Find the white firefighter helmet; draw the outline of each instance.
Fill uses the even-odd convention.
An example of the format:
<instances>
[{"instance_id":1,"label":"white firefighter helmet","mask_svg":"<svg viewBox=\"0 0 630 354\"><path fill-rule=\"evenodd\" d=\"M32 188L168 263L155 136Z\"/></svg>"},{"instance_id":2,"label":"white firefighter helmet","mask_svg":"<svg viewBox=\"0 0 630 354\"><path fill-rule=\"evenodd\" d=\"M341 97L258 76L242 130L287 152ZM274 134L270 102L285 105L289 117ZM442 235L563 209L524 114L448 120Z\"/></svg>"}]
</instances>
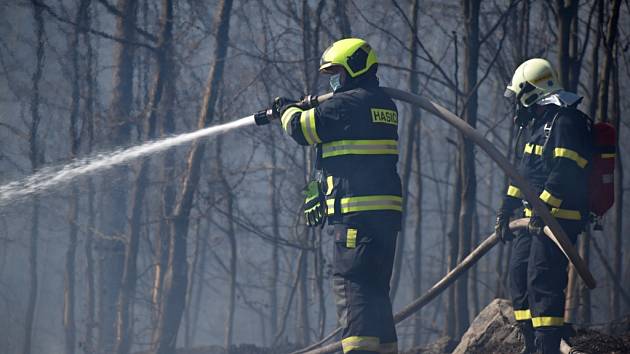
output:
<instances>
[{"instance_id":1,"label":"white firefighter helmet","mask_svg":"<svg viewBox=\"0 0 630 354\"><path fill-rule=\"evenodd\" d=\"M539 58L533 58L522 63L515 71L511 81L508 85L505 92L506 98L515 95L517 99L524 107L528 107L542 99L563 89L558 80L556 74L551 65L547 60Z\"/></svg>"}]
</instances>

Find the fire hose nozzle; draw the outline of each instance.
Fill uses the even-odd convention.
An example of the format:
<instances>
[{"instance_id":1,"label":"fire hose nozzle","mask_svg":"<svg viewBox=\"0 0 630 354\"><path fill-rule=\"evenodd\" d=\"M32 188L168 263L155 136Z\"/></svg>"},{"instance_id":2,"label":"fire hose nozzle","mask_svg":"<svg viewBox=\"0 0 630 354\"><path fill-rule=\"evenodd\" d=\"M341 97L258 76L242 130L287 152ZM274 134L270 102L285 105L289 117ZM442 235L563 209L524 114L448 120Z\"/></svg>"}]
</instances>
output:
<instances>
[{"instance_id":1,"label":"fire hose nozzle","mask_svg":"<svg viewBox=\"0 0 630 354\"><path fill-rule=\"evenodd\" d=\"M269 124L274 117L273 114L273 110L271 108L259 111L254 114L254 118L256 125L260 126Z\"/></svg>"}]
</instances>

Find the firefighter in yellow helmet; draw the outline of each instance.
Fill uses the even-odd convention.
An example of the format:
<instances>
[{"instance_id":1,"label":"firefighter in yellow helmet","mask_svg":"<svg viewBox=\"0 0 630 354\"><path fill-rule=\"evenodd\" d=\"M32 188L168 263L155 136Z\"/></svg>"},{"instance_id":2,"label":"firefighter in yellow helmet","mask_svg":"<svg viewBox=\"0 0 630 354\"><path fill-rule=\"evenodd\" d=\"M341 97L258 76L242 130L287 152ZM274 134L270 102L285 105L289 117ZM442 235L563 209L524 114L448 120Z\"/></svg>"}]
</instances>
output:
<instances>
[{"instance_id":1,"label":"firefighter in yellow helmet","mask_svg":"<svg viewBox=\"0 0 630 354\"><path fill-rule=\"evenodd\" d=\"M334 238L334 260L333 289L336 299L338 319L342 328L343 353L397 353L397 341L389 292L397 233L400 229L402 208L401 185L396 166L398 159L398 113L394 102L381 90L376 74L378 65L375 51L363 39L349 38L334 42L321 56L320 72L329 75L333 96L317 107L299 106L284 98L277 98L274 105L286 133L299 144L315 146L317 151L316 174L306 191L305 218L310 226L320 225L327 219L330 231Z\"/></svg>"},{"instance_id":2,"label":"firefighter in yellow helmet","mask_svg":"<svg viewBox=\"0 0 630 354\"><path fill-rule=\"evenodd\" d=\"M573 242L584 228L588 215L587 184L587 170L591 155L591 123L589 118L577 109L582 97L563 90L551 65L547 60L536 58L525 61L517 68L506 90L506 96L515 96L517 103L516 124L525 138L525 145L517 144L523 151L518 166L519 172L536 189L539 196ZM510 278L509 282L515 317L525 340L525 345L521 353L534 353L555 354L559 352L560 341L564 331L564 293L567 283L567 260L560 249L548 238L543 235L544 222L535 214L517 186L509 185L498 213L495 229L498 236L504 241L512 241L512 255L509 267ZM518 216L531 217L527 231L512 235L508 227L509 219L522 206L524 211Z\"/></svg>"}]
</instances>

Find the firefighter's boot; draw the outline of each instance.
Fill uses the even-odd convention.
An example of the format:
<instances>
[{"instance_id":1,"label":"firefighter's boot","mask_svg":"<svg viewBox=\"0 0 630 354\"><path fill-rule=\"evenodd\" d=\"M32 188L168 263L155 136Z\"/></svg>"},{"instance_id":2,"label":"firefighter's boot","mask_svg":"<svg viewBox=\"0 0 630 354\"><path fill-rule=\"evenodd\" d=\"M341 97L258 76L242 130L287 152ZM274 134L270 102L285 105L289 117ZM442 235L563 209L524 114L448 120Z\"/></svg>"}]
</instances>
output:
<instances>
[{"instance_id":1,"label":"firefighter's boot","mask_svg":"<svg viewBox=\"0 0 630 354\"><path fill-rule=\"evenodd\" d=\"M535 341L537 353L544 354L559 354L560 343L562 334L561 332L561 328L537 328L535 332Z\"/></svg>"},{"instance_id":2,"label":"firefighter's boot","mask_svg":"<svg viewBox=\"0 0 630 354\"><path fill-rule=\"evenodd\" d=\"M523 343L523 347L519 354L532 354L536 353L535 340L534 330L531 321L519 321L517 324Z\"/></svg>"}]
</instances>

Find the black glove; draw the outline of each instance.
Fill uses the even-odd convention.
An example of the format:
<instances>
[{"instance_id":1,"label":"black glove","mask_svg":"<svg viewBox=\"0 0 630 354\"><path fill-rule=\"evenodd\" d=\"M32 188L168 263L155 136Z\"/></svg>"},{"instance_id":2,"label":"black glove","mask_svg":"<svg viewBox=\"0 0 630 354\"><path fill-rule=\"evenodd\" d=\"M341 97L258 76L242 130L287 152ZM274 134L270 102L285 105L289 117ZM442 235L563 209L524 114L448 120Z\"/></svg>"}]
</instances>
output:
<instances>
[{"instance_id":1,"label":"black glove","mask_svg":"<svg viewBox=\"0 0 630 354\"><path fill-rule=\"evenodd\" d=\"M309 183L304 191L305 196L304 209L304 213L307 226L312 227L324 224L326 217L326 204L325 197L322 190L321 183L317 181L311 181Z\"/></svg>"},{"instance_id":2,"label":"black glove","mask_svg":"<svg viewBox=\"0 0 630 354\"><path fill-rule=\"evenodd\" d=\"M542 235L544 231L545 224L541 217L537 215L533 214L535 215L532 215L528 224L528 231L530 235L535 236Z\"/></svg>"},{"instance_id":3,"label":"black glove","mask_svg":"<svg viewBox=\"0 0 630 354\"><path fill-rule=\"evenodd\" d=\"M272 115L274 119L280 119L285 110L292 106L296 106L298 102L296 100L285 97L276 97L273 101L272 106L271 104Z\"/></svg>"},{"instance_id":4,"label":"black glove","mask_svg":"<svg viewBox=\"0 0 630 354\"><path fill-rule=\"evenodd\" d=\"M509 227L510 218L512 213L509 211L504 209L500 209L497 213L496 221L495 226L495 233L502 243L509 242L513 240L514 236L512 232Z\"/></svg>"}]
</instances>

